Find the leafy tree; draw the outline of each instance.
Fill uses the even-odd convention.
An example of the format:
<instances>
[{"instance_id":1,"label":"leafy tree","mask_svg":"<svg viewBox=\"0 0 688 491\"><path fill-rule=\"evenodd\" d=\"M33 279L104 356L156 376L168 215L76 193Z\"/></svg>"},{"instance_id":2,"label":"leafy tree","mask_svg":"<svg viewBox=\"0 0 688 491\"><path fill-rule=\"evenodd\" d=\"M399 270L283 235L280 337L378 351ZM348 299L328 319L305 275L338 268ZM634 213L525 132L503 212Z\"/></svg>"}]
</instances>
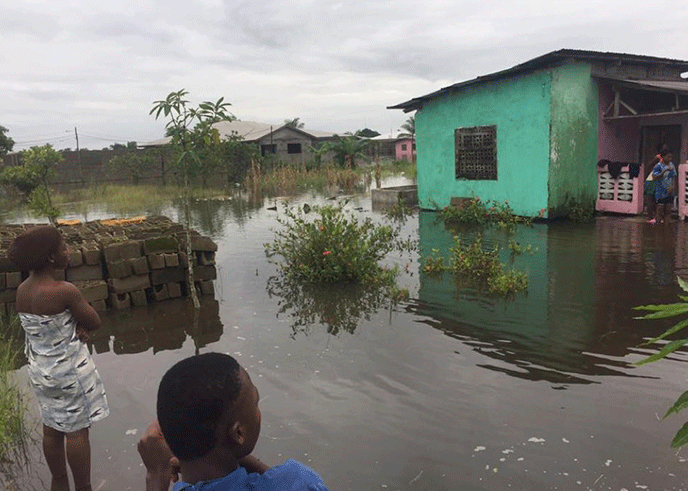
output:
<instances>
[{"instance_id":1,"label":"leafy tree","mask_svg":"<svg viewBox=\"0 0 688 491\"><path fill-rule=\"evenodd\" d=\"M136 141L129 141L126 145L121 143L116 143L112 144L109 148L112 150L125 150L123 149L133 150L137 149L138 146Z\"/></svg>"},{"instance_id":2,"label":"leafy tree","mask_svg":"<svg viewBox=\"0 0 688 491\"><path fill-rule=\"evenodd\" d=\"M322 145L326 150L333 152L335 161L342 167L355 168L357 159L366 159L368 158L364 151L368 147L373 143L369 139L361 138L358 133L353 135L349 134L344 136L335 135L333 139Z\"/></svg>"},{"instance_id":3,"label":"leafy tree","mask_svg":"<svg viewBox=\"0 0 688 491\"><path fill-rule=\"evenodd\" d=\"M177 162L181 170L183 181L183 199L185 211L186 239L187 255L189 259L188 278L193 304L196 310L200 309L200 304L194 286L194 281L190 231L191 225L189 204L190 196L189 179L193 169L200 169L204 166L199 154L206 152L209 146L220 141L217 130L213 128L214 124L221 121L231 121L236 118L228 112L228 108L231 104L222 97L214 103L208 101L202 102L196 107L190 106L186 98L188 91L182 89L171 93L163 100L155 101L149 114L155 115L156 121L161 115L168 119L165 126L167 135L171 137L171 145L178 155Z\"/></svg>"},{"instance_id":4,"label":"leafy tree","mask_svg":"<svg viewBox=\"0 0 688 491\"><path fill-rule=\"evenodd\" d=\"M286 126L294 128L300 129L304 128L305 124L301 122L299 117L290 120L285 118L284 122Z\"/></svg>"},{"instance_id":5,"label":"leafy tree","mask_svg":"<svg viewBox=\"0 0 688 491\"><path fill-rule=\"evenodd\" d=\"M380 135L380 133L374 130L368 128L364 128L364 129L357 131L356 134L357 135L361 137L368 138L372 138Z\"/></svg>"},{"instance_id":6,"label":"leafy tree","mask_svg":"<svg viewBox=\"0 0 688 491\"><path fill-rule=\"evenodd\" d=\"M146 171L157 164L157 155L152 149L148 149L141 151L130 151L114 156L109 160L107 165L108 169L108 173L112 176L129 176L135 185L139 183L141 178ZM122 148L125 148L122 144Z\"/></svg>"},{"instance_id":7,"label":"leafy tree","mask_svg":"<svg viewBox=\"0 0 688 491\"><path fill-rule=\"evenodd\" d=\"M410 116L406 121L406 122L401 125L400 129L403 130L399 135L399 137L406 138L415 138L415 116Z\"/></svg>"},{"instance_id":8,"label":"leafy tree","mask_svg":"<svg viewBox=\"0 0 688 491\"><path fill-rule=\"evenodd\" d=\"M226 174L228 184L232 183L241 182L245 177L251 165L251 162L260 158L259 151L255 145L244 142L242 137L235 132L220 142L220 156L223 168Z\"/></svg>"},{"instance_id":9,"label":"leafy tree","mask_svg":"<svg viewBox=\"0 0 688 491\"><path fill-rule=\"evenodd\" d=\"M8 129L0 125L0 156L5 155L12 151L15 142L12 138L8 137L5 133L9 131Z\"/></svg>"}]
</instances>

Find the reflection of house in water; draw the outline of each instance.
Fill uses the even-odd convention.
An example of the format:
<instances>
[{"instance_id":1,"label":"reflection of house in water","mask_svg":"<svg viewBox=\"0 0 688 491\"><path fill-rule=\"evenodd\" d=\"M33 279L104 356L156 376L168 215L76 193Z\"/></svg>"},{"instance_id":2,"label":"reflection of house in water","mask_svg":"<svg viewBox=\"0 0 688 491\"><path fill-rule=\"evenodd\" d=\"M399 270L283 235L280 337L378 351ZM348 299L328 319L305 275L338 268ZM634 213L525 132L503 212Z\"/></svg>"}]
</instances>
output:
<instances>
[{"instance_id":1,"label":"reflection of house in water","mask_svg":"<svg viewBox=\"0 0 688 491\"><path fill-rule=\"evenodd\" d=\"M626 353L635 342L625 337L606 336L609 332L619 328L615 325L598 322L598 312L607 305L595 285L596 268L595 255L597 251L594 227L569 223L519 227L513 239L524 245L531 244L538 251L531 255L524 254L516 258L513 268L529 273L528 295L518 294L513 301L489 298L469 290L457 291L454 278L446 273L439 278L421 275L418 305L414 308L428 324L463 342L494 361L486 363L484 367L521 378L559 383L589 383L589 377L601 375L628 375L614 367L626 367L624 362L611 360L606 356ZM420 248L426 256L433 248L445 251L454 244L451 233L435 220L435 214L421 212L419 218ZM483 237L485 248L497 242L505 245L508 241L501 230L486 230ZM505 261L508 257L508 249L502 253Z\"/></svg>"},{"instance_id":2,"label":"reflection of house in water","mask_svg":"<svg viewBox=\"0 0 688 491\"><path fill-rule=\"evenodd\" d=\"M97 353L112 351L116 354L131 354L144 352L152 348L154 353L165 350L180 349L188 336L192 338L197 349L219 340L223 332L223 327L219 315L219 302L211 298L203 297L197 323L195 326L193 309L187 299L172 300L144 307L112 312L103 317L103 327L93 333L91 343Z\"/></svg>"}]
</instances>

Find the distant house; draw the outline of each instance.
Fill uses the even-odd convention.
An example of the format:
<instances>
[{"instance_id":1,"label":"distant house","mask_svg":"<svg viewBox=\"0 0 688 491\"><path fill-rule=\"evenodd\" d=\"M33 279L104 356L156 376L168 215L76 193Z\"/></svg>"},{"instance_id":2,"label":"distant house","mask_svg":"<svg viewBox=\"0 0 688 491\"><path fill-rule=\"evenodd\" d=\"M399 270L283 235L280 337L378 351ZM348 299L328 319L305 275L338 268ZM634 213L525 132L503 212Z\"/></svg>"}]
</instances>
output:
<instances>
[{"instance_id":1,"label":"distant house","mask_svg":"<svg viewBox=\"0 0 688 491\"><path fill-rule=\"evenodd\" d=\"M390 107L415 112L419 203L424 208L449 205L455 199L477 196L484 200L508 200L517 215L552 217L568 214L571 207L596 203L597 209L635 213L642 211L642 181L651 170L642 166L655 154L657 143L666 143L674 150L674 162L684 162L688 156L688 81L680 76L688 70L688 61L637 55L562 49L536 58L508 69L455 84Z\"/></svg>"},{"instance_id":2,"label":"distant house","mask_svg":"<svg viewBox=\"0 0 688 491\"><path fill-rule=\"evenodd\" d=\"M416 157L416 150L415 139L407 137L405 138L402 137L397 139L395 143L395 159L401 161L414 162Z\"/></svg>"},{"instance_id":3,"label":"distant house","mask_svg":"<svg viewBox=\"0 0 688 491\"><path fill-rule=\"evenodd\" d=\"M279 161L298 163L312 161L314 157L309 147L317 148L326 141L331 140L335 133L300 129L286 125L273 125L257 122L236 120L231 122L223 121L215 124L214 128L218 130L221 138L225 138L234 135L240 136L244 142L256 144L262 156L274 155ZM169 143L170 137L139 145L144 147L151 146L161 146Z\"/></svg>"},{"instance_id":4,"label":"distant house","mask_svg":"<svg viewBox=\"0 0 688 491\"><path fill-rule=\"evenodd\" d=\"M413 161L416 153L414 140L410 138L400 136L401 132L394 132L392 133L382 134L370 139L375 143L370 148L371 157L376 157L385 158L403 161Z\"/></svg>"}]
</instances>

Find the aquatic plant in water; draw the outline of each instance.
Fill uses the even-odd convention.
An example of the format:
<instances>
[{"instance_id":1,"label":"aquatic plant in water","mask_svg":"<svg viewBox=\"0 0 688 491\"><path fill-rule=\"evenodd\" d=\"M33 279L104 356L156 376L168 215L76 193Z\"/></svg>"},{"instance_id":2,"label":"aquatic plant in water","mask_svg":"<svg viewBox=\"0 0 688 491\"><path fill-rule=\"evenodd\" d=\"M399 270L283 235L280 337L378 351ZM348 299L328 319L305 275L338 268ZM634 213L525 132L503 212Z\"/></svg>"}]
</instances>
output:
<instances>
[{"instance_id":1,"label":"aquatic plant in water","mask_svg":"<svg viewBox=\"0 0 688 491\"><path fill-rule=\"evenodd\" d=\"M659 336L642 343L640 347L653 345L682 330L688 326L688 295L678 295L683 302L668 304L638 306L633 309L650 312L651 313L635 318L644 320L670 318L680 316L684 317ZM666 357L688 343L688 339L683 338L671 341L665 344L660 351L634 364L641 365L657 361ZM666 412L662 419L666 419L669 415L680 412L688 406L688 391L685 391ZM686 422L675 435L671 443L671 447L680 448L688 444L688 422ZM684 292L688 293L688 283L678 276L677 280L680 287Z\"/></svg>"},{"instance_id":2,"label":"aquatic plant in water","mask_svg":"<svg viewBox=\"0 0 688 491\"><path fill-rule=\"evenodd\" d=\"M507 200L502 203L492 200L484 202L478 197L474 196L467 199L457 206L447 206L439 210L439 217L448 225L469 224L487 226L495 225L501 228L513 229L519 224L529 226L533 223L529 218L516 216Z\"/></svg>"}]
</instances>

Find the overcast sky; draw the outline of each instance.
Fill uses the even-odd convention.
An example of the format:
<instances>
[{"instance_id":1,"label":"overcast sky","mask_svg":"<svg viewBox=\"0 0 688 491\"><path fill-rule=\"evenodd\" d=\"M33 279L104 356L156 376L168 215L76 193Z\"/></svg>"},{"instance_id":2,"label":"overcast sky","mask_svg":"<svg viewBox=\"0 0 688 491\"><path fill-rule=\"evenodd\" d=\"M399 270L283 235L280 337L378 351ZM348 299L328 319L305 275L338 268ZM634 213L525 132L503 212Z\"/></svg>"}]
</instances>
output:
<instances>
[{"instance_id":1,"label":"overcast sky","mask_svg":"<svg viewBox=\"0 0 688 491\"><path fill-rule=\"evenodd\" d=\"M0 0L0 125L7 127L19 150L35 144L53 143L56 148L75 147L74 127L78 128L81 148L99 149L116 142L155 140L164 135L163 123L148 115L153 102L176 90L187 88L192 103L224 97L232 103L231 111L237 118L281 125L284 119L299 117L307 129L342 132L369 127L383 133L397 129L409 115L385 108L456 82L497 71L560 48L599 50L688 59L688 9L681 2L497 0L300 1L160 0Z\"/></svg>"}]
</instances>

